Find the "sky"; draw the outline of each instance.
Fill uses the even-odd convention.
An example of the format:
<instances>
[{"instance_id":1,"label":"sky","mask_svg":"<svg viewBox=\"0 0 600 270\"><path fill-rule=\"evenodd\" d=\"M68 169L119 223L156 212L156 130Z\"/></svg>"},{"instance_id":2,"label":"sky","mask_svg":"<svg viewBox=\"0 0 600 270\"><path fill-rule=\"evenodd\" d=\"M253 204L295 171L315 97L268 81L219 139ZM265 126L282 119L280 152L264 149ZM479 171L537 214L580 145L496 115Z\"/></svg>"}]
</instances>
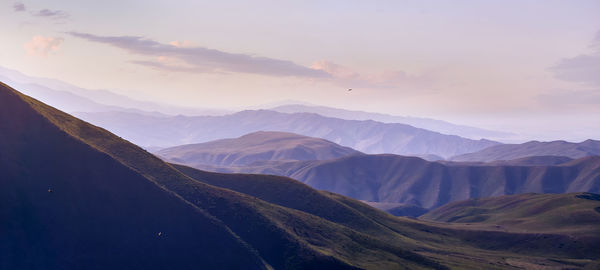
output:
<instances>
[{"instance_id":1,"label":"sky","mask_svg":"<svg viewBox=\"0 0 600 270\"><path fill-rule=\"evenodd\" d=\"M82 0L26 1L0 0L0 65L33 76L53 78L91 89L108 89L137 99L192 107L239 109L289 100L342 108L401 115L427 117L486 128L518 133L529 139L550 140L561 139L579 141L589 138L600 139L600 1L537 1L517 0L495 1L205 1L189 0L172 1Z\"/></svg>"}]
</instances>

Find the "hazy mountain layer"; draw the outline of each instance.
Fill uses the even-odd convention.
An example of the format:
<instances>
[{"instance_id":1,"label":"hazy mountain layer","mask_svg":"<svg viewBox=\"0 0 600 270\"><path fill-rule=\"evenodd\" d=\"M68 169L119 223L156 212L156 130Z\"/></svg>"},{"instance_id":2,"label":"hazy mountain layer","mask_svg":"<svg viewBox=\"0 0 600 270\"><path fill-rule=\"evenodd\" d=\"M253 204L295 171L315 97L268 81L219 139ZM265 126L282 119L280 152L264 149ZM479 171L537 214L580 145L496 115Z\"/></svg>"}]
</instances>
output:
<instances>
[{"instance_id":1,"label":"hazy mountain layer","mask_svg":"<svg viewBox=\"0 0 600 270\"><path fill-rule=\"evenodd\" d=\"M281 161L322 160L338 158L350 155L357 155L362 153L347 147L343 147L329 141L290 133L280 132L256 132L233 139L225 139L199 144L184 145L160 150L155 153L167 161L186 164L192 166L200 166L204 165L215 166L242 166L251 164L255 162L276 160Z\"/></svg>"},{"instance_id":2,"label":"hazy mountain layer","mask_svg":"<svg viewBox=\"0 0 600 270\"><path fill-rule=\"evenodd\" d=\"M446 135L402 124L388 124L372 121L356 121L325 117L316 114L304 113L288 114L262 110L258 111L246 111L224 116L190 117L179 116L175 117L153 117L130 113L117 112L101 113L77 113L78 117L103 127L137 144L145 146L176 146L185 144L200 143L226 138L233 138L257 131L276 131L289 132L307 136L320 138L367 153L391 153L407 155L437 155L445 158L461 153L473 152L499 143L486 140L472 140L452 135Z\"/></svg>"},{"instance_id":3,"label":"hazy mountain layer","mask_svg":"<svg viewBox=\"0 0 600 270\"><path fill-rule=\"evenodd\" d=\"M496 131L461 125L454 124L444 121L434 119L405 116L398 116L376 113L341 109L322 106L314 106L298 104L292 104L288 105L284 105L272 108L270 110L286 113L302 113L300 112L314 113L325 116L349 120L372 120L385 123L400 123L445 134L450 134L472 139L490 138L495 139L500 139L512 136L513 134L506 132Z\"/></svg>"},{"instance_id":4,"label":"hazy mountain layer","mask_svg":"<svg viewBox=\"0 0 600 270\"><path fill-rule=\"evenodd\" d=\"M41 78L28 76L17 71L5 68L0 66L0 81L14 88L18 89L23 93L39 100L49 105L70 113L75 112L96 112L119 111L133 112L148 115L156 116L185 114L194 115L222 115L229 112L225 110L215 110L209 109L180 107L154 103L154 102L141 101L107 90L87 89L75 86L55 79Z\"/></svg>"},{"instance_id":5,"label":"hazy mountain layer","mask_svg":"<svg viewBox=\"0 0 600 270\"><path fill-rule=\"evenodd\" d=\"M561 156L575 159L587 156L600 155L600 141L592 140L587 140L579 143L574 143L563 141L559 141L543 142L533 141L521 144L506 144L493 146L476 152L456 156L451 158L452 161L489 162L503 160L511 160L533 156Z\"/></svg>"}]
</instances>

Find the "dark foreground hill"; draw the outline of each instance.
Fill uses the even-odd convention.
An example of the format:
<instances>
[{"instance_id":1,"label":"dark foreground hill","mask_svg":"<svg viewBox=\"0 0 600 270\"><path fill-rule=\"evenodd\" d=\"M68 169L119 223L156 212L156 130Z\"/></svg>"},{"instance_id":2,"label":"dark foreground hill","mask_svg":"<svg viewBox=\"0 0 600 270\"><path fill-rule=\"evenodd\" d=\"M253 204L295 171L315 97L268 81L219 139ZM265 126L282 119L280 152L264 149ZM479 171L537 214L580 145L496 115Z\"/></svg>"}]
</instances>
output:
<instances>
[{"instance_id":1,"label":"dark foreground hill","mask_svg":"<svg viewBox=\"0 0 600 270\"><path fill-rule=\"evenodd\" d=\"M362 155L322 161L276 162L236 167L200 167L209 170L224 172L264 173L291 177L309 185L314 188L334 192L364 201L408 204L430 209L438 207L450 202L474 198L533 192L538 193L600 192L600 156L588 157L556 165L547 166L527 165L503 165L480 163L431 162L418 158L393 155Z\"/></svg>"},{"instance_id":2,"label":"dark foreground hill","mask_svg":"<svg viewBox=\"0 0 600 270\"><path fill-rule=\"evenodd\" d=\"M221 175L192 170L184 173L141 149L103 130L56 110L0 84L0 269L373 269L434 269L461 268L514 269L524 264L535 265L568 266L574 264L592 266L599 255L588 250L595 242L556 235L519 234L459 229L427 222L393 217L352 199L331 193L320 192L289 178L259 175ZM549 241L569 247L561 250L548 245ZM480 240L482 235L499 245L491 246Z\"/></svg>"},{"instance_id":3,"label":"dark foreground hill","mask_svg":"<svg viewBox=\"0 0 600 270\"><path fill-rule=\"evenodd\" d=\"M313 160L322 160L333 159L351 155L358 155L362 153L347 147L343 147L327 140L298 135L297 134L281 132L256 132L233 139L225 139L204 143L179 146L161 150L155 153L164 159L171 162L183 163L193 166L209 165L210 166L242 166L262 161L290 161Z\"/></svg>"},{"instance_id":4,"label":"dark foreground hill","mask_svg":"<svg viewBox=\"0 0 600 270\"><path fill-rule=\"evenodd\" d=\"M451 203L431 211L419 218L426 220L442 222L449 222L475 225L483 225L501 230L524 232L551 233L558 233L574 235L600 236L600 195L592 193L546 194L522 194L469 200Z\"/></svg>"},{"instance_id":5,"label":"dark foreground hill","mask_svg":"<svg viewBox=\"0 0 600 270\"><path fill-rule=\"evenodd\" d=\"M77 116L96 125L103 127L139 145L147 146L171 147L180 145L201 143L226 138L233 138L257 131L274 131L289 132L312 137L321 138L369 154L388 153L406 155L419 155L423 156L434 155L446 158L461 154L474 152L496 144L497 142L486 140L472 140L453 135L448 135L397 123L383 123L369 120L365 121L347 120L332 118L310 113L296 113L290 114L264 110L245 111L223 116L210 116L188 117L184 116L166 117L154 117L132 113L116 112L94 113L76 113Z\"/></svg>"},{"instance_id":6,"label":"dark foreground hill","mask_svg":"<svg viewBox=\"0 0 600 270\"><path fill-rule=\"evenodd\" d=\"M454 161L469 162L488 162L504 160L512 160L534 156L560 156L575 159L589 156L600 155L600 141L591 140L587 140L579 143L575 143L563 141L540 142L536 141L527 142L522 144L507 144L492 146L476 152L464 154L452 157L450 160Z\"/></svg>"}]
</instances>

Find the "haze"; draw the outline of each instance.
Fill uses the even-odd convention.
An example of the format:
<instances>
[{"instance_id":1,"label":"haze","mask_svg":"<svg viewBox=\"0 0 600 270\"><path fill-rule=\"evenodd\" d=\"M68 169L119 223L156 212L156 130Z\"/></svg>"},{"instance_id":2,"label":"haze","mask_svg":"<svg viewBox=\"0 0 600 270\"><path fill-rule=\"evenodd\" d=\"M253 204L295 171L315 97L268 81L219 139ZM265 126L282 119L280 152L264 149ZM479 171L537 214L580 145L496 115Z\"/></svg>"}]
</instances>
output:
<instances>
[{"instance_id":1,"label":"haze","mask_svg":"<svg viewBox=\"0 0 600 270\"><path fill-rule=\"evenodd\" d=\"M33 76L57 79L90 89L108 89L137 99L182 106L236 110L281 103L290 100L354 110L425 117L519 134L519 139L553 140L558 139L577 141L600 138L600 1L299 1L295 2L265 1L217 3L213 1L15 1L6 0L0 9L0 66Z\"/></svg>"}]
</instances>

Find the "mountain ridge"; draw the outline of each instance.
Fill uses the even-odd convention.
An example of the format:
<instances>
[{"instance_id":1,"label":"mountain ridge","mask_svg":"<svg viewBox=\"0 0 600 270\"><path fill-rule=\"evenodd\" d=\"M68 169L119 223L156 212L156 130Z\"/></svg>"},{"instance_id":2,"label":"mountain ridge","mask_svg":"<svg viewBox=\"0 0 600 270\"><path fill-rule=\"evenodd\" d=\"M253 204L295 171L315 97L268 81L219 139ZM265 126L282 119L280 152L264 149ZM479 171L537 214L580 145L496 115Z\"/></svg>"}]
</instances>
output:
<instances>
[{"instance_id":1,"label":"mountain ridge","mask_svg":"<svg viewBox=\"0 0 600 270\"><path fill-rule=\"evenodd\" d=\"M448 160L454 161L487 162L506 160L511 160L533 156L563 156L575 159L587 156L600 155L600 141L589 139L578 143L563 141L553 141L547 142L531 141L520 144L505 144L492 146L472 153L468 153L452 157Z\"/></svg>"},{"instance_id":2,"label":"mountain ridge","mask_svg":"<svg viewBox=\"0 0 600 270\"><path fill-rule=\"evenodd\" d=\"M408 155L419 155L434 154L445 158L460 153L472 152L499 143L494 141L484 140L472 140L453 135L446 135L402 124L386 124L370 120L366 121L346 120L321 116L317 114L305 113L287 114L264 110L244 111L229 115L221 116L188 117L182 116L163 118L144 116L132 113L115 112L109 113L76 113L78 117L105 128L123 137L146 147L151 146L167 147L193 143L200 143L218 139L239 137L248 133L264 130L273 131L289 132L311 137L321 138L366 153L392 153Z\"/></svg>"},{"instance_id":3,"label":"mountain ridge","mask_svg":"<svg viewBox=\"0 0 600 270\"><path fill-rule=\"evenodd\" d=\"M378 113L341 109L324 106L301 104L288 104L274 107L268 109L271 110L286 113L293 113L304 112L320 114L320 115L348 120L371 120L386 123L400 123L445 134L451 134L472 139L480 139L485 138L500 139L515 135L510 133L483 129L480 128L454 124L446 121L434 119L408 116L400 116Z\"/></svg>"},{"instance_id":4,"label":"mountain ridge","mask_svg":"<svg viewBox=\"0 0 600 270\"><path fill-rule=\"evenodd\" d=\"M350 156L337 159L320 161L272 162L250 166L228 167L201 166L199 168L218 172L259 173L281 175L296 179L317 189L330 191L364 201L375 202L408 204L430 209L435 208L450 202L473 198L532 192L544 193L589 192L600 192L600 156L585 157L556 165L524 165L514 164L502 165L486 163L431 162L419 158L391 155L372 155Z\"/></svg>"},{"instance_id":5,"label":"mountain ridge","mask_svg":"<svg viewBox=\"0 0 600 270\"><path fill-rule=\"evenodd\" d=\"M447 269L447 265L459 267L485 266L498 269L505 268L504 255L521 262L543 260L534 253L515 253L508 245L492 250L480 250L481 243L471 241L481 232L467 231L456 234L456 230L407 219L394 218L347 197L316 191L305 185L300 188L322 200L319 204L288 196L280 197L280 204L273 204L248 194L249 190L217 187L193 178L138 147L108 132L16 92L0 83L0 126L0 165L3 169L0 192L11 192L17 196L0 196L0 215L12 213L10 217L0 219L22 223L0 223L0 229L11 228L2 235L12 241L0 241L0 249L10 251L0 253L2 268L80 269L97 260L105 263L97 265L115 269L124 269L146 265L148 269L163 269L168 266L183 269L202 266L223 269L314 269L321 266L330 269L395 269L400 266L415 269ZM232 185L261 182L268 184L285 182L298 187L298 183L288 178L279 178L273 183L268 176L233 175ZM590 258L588 254L580 252L567 252L546 247L544 252L564 258ZM521 236L540 246L544 243L532 235ZM165 246L157 247L149 239L165 239ZM26 256L12 256L17 244ZM266 196L279 196L275 192L256 196L270 200ZM56 202L48 204L42 196L54 198ZM36 237L19 238L24 231ZM510 234L498 234L499 238L517 237ZM71 239L89 244L83 248ZM115 257L112 250L119 250L122 257ZM38 228L53 228L49 233ZM288 185L277 184L274 188L283 188ZM107 162L99 166L99 157ZM283 205L294 200L297 205ZM216 180L227 180L218 174Z\"/></svg>"},{"instance_id":6,"label":"mountain ridge","mask_svg":"<svg viewBox=\"0 0 600 270\"><path fill-rule=\"evenodd\" d=\"M155 153L167 161L183 163L194 166L204 165L213 166L240 166L249 165L254 162L269 161L323 160L352 155L358 155L362 153L350 148L341 146L326 140L284 132L258 131L237 138L217 140L205 143L178 146L159 150Z\"/></svg>"}]
</instances>

